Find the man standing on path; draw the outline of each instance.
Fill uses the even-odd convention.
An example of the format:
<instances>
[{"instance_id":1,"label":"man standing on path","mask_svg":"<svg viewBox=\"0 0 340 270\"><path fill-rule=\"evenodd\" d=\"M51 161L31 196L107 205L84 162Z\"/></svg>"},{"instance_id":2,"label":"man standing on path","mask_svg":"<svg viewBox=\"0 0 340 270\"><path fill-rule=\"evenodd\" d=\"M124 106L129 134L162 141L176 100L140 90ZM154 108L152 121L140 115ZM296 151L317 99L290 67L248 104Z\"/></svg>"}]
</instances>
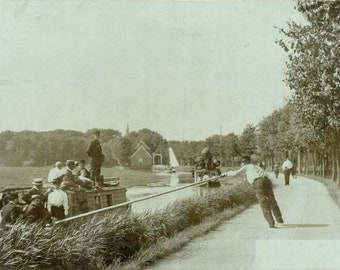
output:
<instances>
[{"instance_id":1,"label":"man standing on path","mask_svg":"<svg viewBox=\"0 0 340 270\"><path fill-rule=\"evenodd\" d=\"M104 160L104 154L103 156L101 145L99 140L100 136L100 130L99 132L98 130L94 132L95 136L95 139L91 141L88 147L86 152L90 159L91 170L90 171L90 176L91 180L95 182L95 186L101 183L101 167Z\"/></svg>"},{"instance_id":2,"label":"man standing on path","mask_svg":"<svg viewBox=\"0 0 340 270\"><path fill-rule=\"evenodd\" d=\"M251 164L251 160L250 156L242 156L242 167L238 170L225 172L220 175L223 176L235 176L245 174L247 180L253 187L257 198L259 202L263 212L263 214L268 223L270 228L275 228L275 223L272 213L273 212L275 218L278 223L284 223L281 212L275 198L273 191L271 182L266 175L263 169L257 165Z\"/></svg>"},{"instance_id":3,"label":"man standing on path","mask_svg":"<svg viewBox=\"0 0 340 270\"><path fill-rule=\"evenodd\" d=\"M293 167L293 163L289 160L288 156L287 158L284 162L282 166L282 170L284 175L285 181L285 185L289 185L290 178L290 174L291 174Z\"/></svg>"}]
</instances>

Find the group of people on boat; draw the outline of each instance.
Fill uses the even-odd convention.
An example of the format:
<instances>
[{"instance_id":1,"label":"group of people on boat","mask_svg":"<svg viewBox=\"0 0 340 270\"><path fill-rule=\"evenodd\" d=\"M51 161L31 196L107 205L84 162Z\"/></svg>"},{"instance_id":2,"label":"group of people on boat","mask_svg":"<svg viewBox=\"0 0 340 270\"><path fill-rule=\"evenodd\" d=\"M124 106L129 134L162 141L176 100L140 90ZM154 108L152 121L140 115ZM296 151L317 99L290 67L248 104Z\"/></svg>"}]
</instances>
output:
<instances>
[{"instance_id":1,"label":"group of people on boat","mask_svg":"<svg viewBox=\"0 0 340 270\"><path fill-rule=\"evenodd\" d=\"M50 171L47 178L47 182L48 188L43 188L44 183L43 179L34 179L32 188L27 192L13 192L17 189L8 190L0 194L0 209L2 209L2 215L0 228L4 229L14 223L19 219L29 222L35 222L44 221L48 225L51 221L63 219L69 215L69 206L67 192L70 191L75 193L79 205L79 209L86 213L87 208L86 197L84 193L87 189L100 189L104 184L104 180L101 174L101 168L104 158L100 142L100 131L95 129L93 139L88 146L86 152L90 160L91 170L89 171L85 168L86 163L84 159L78 162L73 160L67 160L65 166L61 161L57 161L54 167Z\"/></svg>"},{"instance_id":2,"label":"group of people on boat","mask_svg":"<svg viewBox=\"0 0 340 270\"><path fill-rule=\"evenodd\" d=\"M32 183L32 188L25 192L17 192L13 189L1 193L1 201L0 210L2 207L2 217L0 225L1 229L5 229L13 224L19 219L29 223L38 222L43 222L49 224L57 220L61 220L68 216L69 212L69 205L67 192L71 191L75 194L80 207L86 208L86 199L83 192L88 189L99 188L100 183L96 183L90 179L90 172L85 168L86 163L84 159L77 162L73 160L67 160L65 166L59 161L55 163L55 167L50 170L47 179L46 187L45 188L43 179L34 179Z\"/></svg>"}]
</instances>

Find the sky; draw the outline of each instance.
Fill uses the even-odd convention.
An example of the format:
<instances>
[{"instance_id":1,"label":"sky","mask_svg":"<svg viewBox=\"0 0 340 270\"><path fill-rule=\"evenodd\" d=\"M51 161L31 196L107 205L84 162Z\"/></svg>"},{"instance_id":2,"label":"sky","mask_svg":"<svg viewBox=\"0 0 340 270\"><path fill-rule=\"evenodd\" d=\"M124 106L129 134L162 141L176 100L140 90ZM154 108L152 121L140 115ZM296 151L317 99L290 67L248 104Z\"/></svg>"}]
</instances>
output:
<instances>
[{"instance_id":1,"label":"sky","mask_svg":"<svg viewBox=\"0 0 340 270\"><path fill-rule=\"evenodd\" d=\"M302 17L294 7L294 1L104 1L0 1L0 132L6 130L18 131L25 130L45 131L59 129L84 131L94 128L109 128L120 131L124 135L128 123L130 131L148 128L159 133L167 140L203 140L215 134L241 133L247 124L257 124L275 110L283 107L291 93L283 81L287 55L274 41L283 37L275 27L286 27L289 20L302 21Z\"/></svg>"}]
</instances>

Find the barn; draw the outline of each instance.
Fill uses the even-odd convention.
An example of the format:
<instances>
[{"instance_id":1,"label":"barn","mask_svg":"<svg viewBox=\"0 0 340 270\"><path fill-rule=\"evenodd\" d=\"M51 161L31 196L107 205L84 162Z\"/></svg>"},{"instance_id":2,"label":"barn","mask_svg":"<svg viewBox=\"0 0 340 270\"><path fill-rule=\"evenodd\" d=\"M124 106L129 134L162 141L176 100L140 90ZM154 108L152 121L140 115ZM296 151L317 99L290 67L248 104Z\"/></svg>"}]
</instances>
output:
<instances>
[{"instance_id":1,"label":"barn","mask_svg":"<svg viewBox=\"0 0 340 270\"><path fill-rule=\"evenodd\" d=\"M150 148L142 141L140 141L136 146L134 149L136 151L131 155L130 160L130 167L133 169L149 169L152 167L153 163L153 158L149 151L150 151Z\"/></svg>"}]
</instances>

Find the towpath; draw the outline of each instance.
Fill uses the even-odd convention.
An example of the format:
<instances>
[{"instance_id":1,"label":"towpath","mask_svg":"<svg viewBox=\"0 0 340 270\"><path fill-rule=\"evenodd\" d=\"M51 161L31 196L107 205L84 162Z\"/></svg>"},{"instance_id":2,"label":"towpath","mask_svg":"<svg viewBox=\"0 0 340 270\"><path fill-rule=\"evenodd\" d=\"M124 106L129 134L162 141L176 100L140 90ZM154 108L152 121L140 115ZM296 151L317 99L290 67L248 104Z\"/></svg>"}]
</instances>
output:
<instances>
[{"instance_id":1,"label":"towpath","mask_svg":"<svg viewBox=\"0 0 340 270\"><path fill-rule=\"evenodd\" d=\"M274 192L282 212L285 224L274 229L270 229L264 219L259 205L255 204L234 218L220 225L216 230L196 239L177 252L165 258L147 269L149 270L177 270L181 269L204 270L232 270L237 269L276 270L306 269L313 270L340 269L340 210L329 195L325 186L318 182L302 177L291 180L290 186L283 186L283 175L279 175L279 179L274 180L275 186Z\"/></svg>"}]
</instances>

